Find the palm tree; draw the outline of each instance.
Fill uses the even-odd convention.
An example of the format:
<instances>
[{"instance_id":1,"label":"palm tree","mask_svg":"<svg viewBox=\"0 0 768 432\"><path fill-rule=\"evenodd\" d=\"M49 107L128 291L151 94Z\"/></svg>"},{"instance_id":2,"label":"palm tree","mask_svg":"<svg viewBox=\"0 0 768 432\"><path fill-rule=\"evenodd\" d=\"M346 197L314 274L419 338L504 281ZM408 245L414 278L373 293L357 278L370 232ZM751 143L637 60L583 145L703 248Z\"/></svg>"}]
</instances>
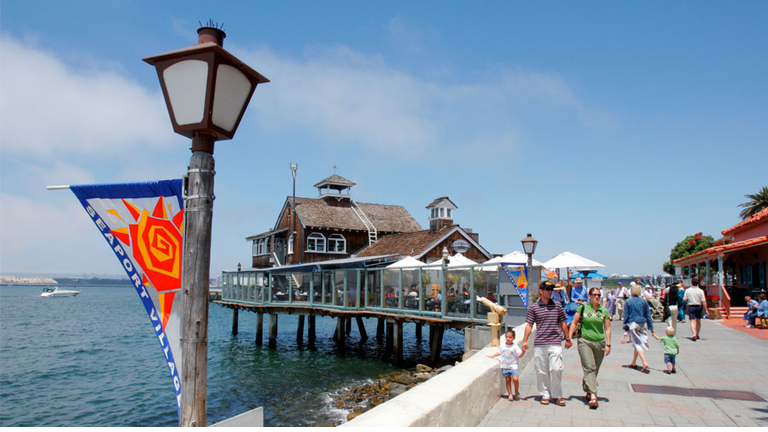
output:
<instances>
[{"instance_id":1,"label":"palm tree","mask_svg":"<svg viewBox=\"0 0 768 432\"><path fill-rule=\"evenodd\" d=\"M745 208L740 212L740 216L744 220L764 209L768 207L768 187L764 186L757 194L748 194L744 196L752 201L750 201L737 205Z\"/></svg>"}]
</instances>

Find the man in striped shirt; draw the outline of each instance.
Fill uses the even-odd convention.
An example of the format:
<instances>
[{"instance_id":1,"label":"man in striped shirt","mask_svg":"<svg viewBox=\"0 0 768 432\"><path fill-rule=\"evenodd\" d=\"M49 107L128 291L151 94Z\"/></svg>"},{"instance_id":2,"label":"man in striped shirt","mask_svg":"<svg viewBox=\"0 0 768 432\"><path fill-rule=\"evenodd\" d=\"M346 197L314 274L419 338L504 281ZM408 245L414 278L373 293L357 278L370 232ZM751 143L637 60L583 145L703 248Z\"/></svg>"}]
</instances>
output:
<instances>
[{"instance_id":1,"label":"man in striped shirt","mask_svg":"<svg viewBox=\"0 0 768 432\"><path fill-rule=\"evenodd\" d=\"M572 342L568 335L568 329L565 322L566 316L561 304L552 300L553 282L545 281L540 284L539 288L541 297L539 301L529 307L526 317L526 327L522 347L525 352L528 348L527 341L532 331L533 324L536 324L536 334L534 342L534 364L537 376L537 385L542 397L541 404L548 405L552 397L558 406L566 406L562 393L561 381L563 369L563 361L561 341L561 334L565 336L565 349L572 347Z\"/></svg>"}]
</instances>

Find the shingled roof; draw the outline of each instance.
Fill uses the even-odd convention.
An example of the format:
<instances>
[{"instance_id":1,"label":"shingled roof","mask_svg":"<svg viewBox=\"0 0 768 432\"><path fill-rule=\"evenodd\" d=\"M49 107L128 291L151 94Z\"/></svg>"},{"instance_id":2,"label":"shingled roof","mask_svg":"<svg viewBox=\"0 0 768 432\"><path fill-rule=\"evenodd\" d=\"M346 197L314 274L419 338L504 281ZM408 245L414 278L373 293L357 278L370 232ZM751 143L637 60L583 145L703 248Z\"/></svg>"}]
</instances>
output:
<instances>
[{"instance_id":1,"label":"shingled roof","mask_svg":"<svg viewBox=\"0 0 768 432\"><path fill-rule=\"evenodd\" d=\"M314 185L315 188L328 184L341 185L350 187L355 185L355 183L348 180L338 175L335 174L323 180Z\"/></svg>"},{"instance_id":2,"label":"shingled roof","mask_svg":"<svg viewBox=\"0 0 768 432\"><path fill-rule=\"evenodd\" d=\"M322 228L332 228L367 231L366 227L351 207L330 206L324 199L317 199L296 197L296 213L304 226ZM356 202L357 206L363 211L379 232L397 233L419 231L423 229L403 206L362 203ZM288 198L289 203L293 198Z\"/></svg>"},{"instance_id":3,"label":"shingled roof","mask_svg":"<svg viewBox=\"0 0 768 432\"><path fill-rule=\"evenodd\" d=\"M389 235L381 238L375 243L367 247L355 255L360 257L380 255L382 250L386 254L418 255L423 252L430 246L434 244L455 227L444 227L440 230L436 231L426 230Z\"/></svg>"}]
</instances>

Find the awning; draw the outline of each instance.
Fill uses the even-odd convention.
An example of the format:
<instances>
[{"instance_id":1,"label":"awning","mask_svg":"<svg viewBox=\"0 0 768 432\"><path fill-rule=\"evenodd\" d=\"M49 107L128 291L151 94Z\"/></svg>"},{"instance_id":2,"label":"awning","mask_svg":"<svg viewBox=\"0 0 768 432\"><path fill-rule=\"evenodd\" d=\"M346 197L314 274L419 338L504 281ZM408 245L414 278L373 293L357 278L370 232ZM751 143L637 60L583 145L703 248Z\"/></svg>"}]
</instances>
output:
<instances>
[{"instance_id":1,"label":"awning","mask_svg":"<svg viewBox=\"0 0 768 432\"><path fill-rule=\"evenodd\" d=\"M273 230L258 234L252 236L246 237L246 241L251 241L257 239L263 238L276 234L284 232L289 230L289 228L285 227L286 228L282 228L274 230Z\"/></svg>"},{"instance_id":2,"label":"awning","mask_svg":"<svg viewBox=\"0 0 768 432\"><path fill-rule=\"evenodd\" d=\"M709 248L688 256L675 260L674 261L674 265L680 267L691 265L702 262L714 260L720 255L767 244L768 244L768 235L766 235L728 244L715 246Z\"/></svg>"},{"instance_id":3,"label":"awning","mask_svg":"<svg viewBox=\"0 0 768 432\"><path fill-rule=\"evenodd\" d=\"M334 269L343 269L364 268L378 266L398 261L401 256L400 254L392 254L388 255L384 255L365 257L358 257L324 261L309 263L275 267L261 270L267 272L277 272L281 273L296 272L309 272Z\"/></svg>"}]
</instances>

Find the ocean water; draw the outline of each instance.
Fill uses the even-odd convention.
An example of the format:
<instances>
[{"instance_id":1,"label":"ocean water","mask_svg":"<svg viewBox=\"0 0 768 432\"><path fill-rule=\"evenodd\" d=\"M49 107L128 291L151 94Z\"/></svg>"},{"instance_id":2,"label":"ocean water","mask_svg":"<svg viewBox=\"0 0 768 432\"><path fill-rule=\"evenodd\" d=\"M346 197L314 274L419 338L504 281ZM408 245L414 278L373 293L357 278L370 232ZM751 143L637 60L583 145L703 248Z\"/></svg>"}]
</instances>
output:
<instances>
[{"instance_id":1,"label":"ocean water","mask_svg":"<svg viewBox=\"0 0 768 432\"><path fill-rule=\"evenodd\" d=\"M83 287L79 296L72 298L40 298L41 287L2 287L0 291L0 427L39 426L176 426L178 421L173 387L157 339L135 291L130 287ZM347 412L336 409L331 395L373 380L397 369L384 359L384 346L375 340L376 319L364 319L369 338L362 344L355 325L344 351L340 353L332 339L337 321L327 317L316 317L317 342L312 350L300 345L296 341L297 316L279 315L278 348L266 348L268 318L265 322L264 347L255 346L256 314L240 311L238 335L231 335L232 311L212 303L209 312L209 351L207 417L210 425L257 407L264 407L265 426L309 426L334 424L343 421ZM415 340L413 323L404 328L404 352L405 368L429 361L428 328L423 328L424 340ZM462 356L463 334L450 330L445 335L441 360L449 364Z\"/></svg>"}]
</instances>

